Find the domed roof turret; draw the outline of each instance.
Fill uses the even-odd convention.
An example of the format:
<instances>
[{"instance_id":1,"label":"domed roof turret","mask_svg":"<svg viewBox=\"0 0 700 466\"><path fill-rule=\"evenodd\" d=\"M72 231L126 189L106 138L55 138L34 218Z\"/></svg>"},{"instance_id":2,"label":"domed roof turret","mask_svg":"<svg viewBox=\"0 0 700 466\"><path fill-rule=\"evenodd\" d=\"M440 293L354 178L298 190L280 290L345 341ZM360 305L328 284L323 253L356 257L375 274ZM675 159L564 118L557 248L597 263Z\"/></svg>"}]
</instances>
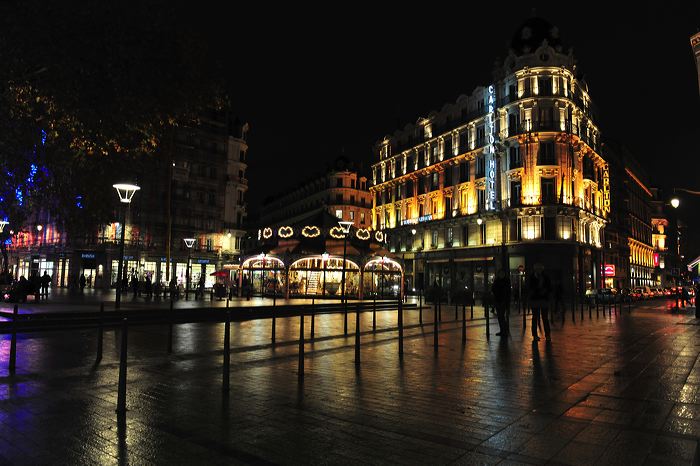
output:
<instances>
[{"instance_id":1,"label":"domed roof turret","mask_svg":"<svg viewBox=\"0 0 700 466\"><path fill-rule=\"evenodd\" d=\"M559 33L559 29L547 21L539 17L531 17L520 26L515 33L510 43L510 47L516 55L520 55L534 53L542 44L546 40L549 46L558 52L563 52L563 45Z\"/></svg>"}]
</instances>

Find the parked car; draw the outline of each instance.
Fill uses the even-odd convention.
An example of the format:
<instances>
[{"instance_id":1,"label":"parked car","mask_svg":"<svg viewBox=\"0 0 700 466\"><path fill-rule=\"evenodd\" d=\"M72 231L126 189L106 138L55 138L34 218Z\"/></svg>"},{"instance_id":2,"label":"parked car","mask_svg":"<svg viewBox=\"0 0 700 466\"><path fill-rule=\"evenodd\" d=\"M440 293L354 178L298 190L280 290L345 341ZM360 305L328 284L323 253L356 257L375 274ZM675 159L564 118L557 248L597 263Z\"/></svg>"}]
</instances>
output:
<instances>
[{"instance_id":1,"label":"parked car","mask_svg":"<svg viewBox=\"0 0 700 466\"><path fill-rule=\"evenodd\" d=\"M633 290L632 290L628 288L621 288L619 294L618 293L619 299L623 302L631 302L637 299L634 297Z\"/></svg>"},{"instance_id":2,"label":"parked car","mask_svg":"<svg viewBox=\"0 0 700 466\"><path fill-rule=\"evenodd\" d=\"M641 297L639 298L641 299L648 299L651 297L651 293L648 287L639 287L632 290Z\"/></svg>"},{"instance_id":3,"label":"parked car","mask_svg":"<svg viewBox=\"0 0 700 466\"><path fill-rule=\"evenodd\" d=\"M597 290L596 298L596 302L601 303L611 303L616 302L618 293L617 289L611 288L603 288Z\"/></svg>"}]
</instances>

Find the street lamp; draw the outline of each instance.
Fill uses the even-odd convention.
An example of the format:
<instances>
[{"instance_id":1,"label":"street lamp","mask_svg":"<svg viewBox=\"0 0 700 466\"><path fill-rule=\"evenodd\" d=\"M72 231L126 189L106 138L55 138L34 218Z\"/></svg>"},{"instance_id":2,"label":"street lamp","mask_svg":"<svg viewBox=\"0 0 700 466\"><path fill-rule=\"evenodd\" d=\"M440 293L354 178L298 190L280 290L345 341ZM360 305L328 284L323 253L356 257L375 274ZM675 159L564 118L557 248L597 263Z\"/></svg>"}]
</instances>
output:
<instances>
[{"instance_id":1,"label":"street lamp","mask_svg":"<svg viewBox=\"0 0 700 466\"><path fill-rule=\"evenodd\" d=\"M323 284L322 295L324 299L325 297L326 285L326 272L327 262L329 258L329 254L325 251L322 255L323 269Z\"/></svg>"},{"instance_id":2,"label":"street lamp","mask_svg":"<svg viewBox=\"0 0 700 466\"><path fill-rule=\"evenodd\" d=\"M113 186L117 191L121 203L124 203L128 205L123 209L123 216L120 246L119 254L120 258L118 266L118 271L117 286L115 304L116 309L120 308L122 281L122 276L124 264L124 250L126 221L126 212L136 191L140 190L140 187L132 184L124 183L114 184Z\"/></svg>"},{"instance_id":3,"label":"street lamp","mask_svg":"<svg viewBox=\"0 0 700 466\"><path fill-rule=\"evenodd\" d=\"M262 261L261 278L261 298L264 298L265 282L265 276L266 254L262 253L260 257Z\"/></svg>"},{"instance_id":4,"label":"street lamp","mask_svg":"<svg viewBox=\"0 0 700 466\"><path fill-rule=\"evenodd\" d=\"M678 208L680 204L680 200L676 197L673 197L670 201L671 206L674 208Z\"/></svg>"},{"instance_id":5,"label":"street lamp","mask_svg":"<svg viewBox=\"0 0 700 466\"><path fill-rule=\"evenodd\" d=\"M0 232L1 234L4 230L4 227L10 223L6 220L0 220Z\"/></svg>"},{"instance_id":6,"label":"street lamp","mask_svg":"<svg viewBox=\"0 0 700 466\"><path fill-rule=\"evenodd\" d=\"M345 293L346 288L345 283L346 265L347 239L350 229L354 222L348 221L338 221L339 224L343 232L343 261L342 265L341 288L341 299L343 303L344 309L344 332L347 336L347 303Z\"/></svg>"},{"instance_id":7,"label":"street lamp","mask_svg":"<svg viewBox=\"0 0 700 466\"><path fill-rule=\"evenodd\" d=\"M184 238L183 240L185 244L188 249L188 258L187 267L186 284L185 299L188 300L188 293L191 286L191 251L193 247L196 240L195 238ZM196 294L195 299L196 301Z\"/></svg>"}]
</instances>

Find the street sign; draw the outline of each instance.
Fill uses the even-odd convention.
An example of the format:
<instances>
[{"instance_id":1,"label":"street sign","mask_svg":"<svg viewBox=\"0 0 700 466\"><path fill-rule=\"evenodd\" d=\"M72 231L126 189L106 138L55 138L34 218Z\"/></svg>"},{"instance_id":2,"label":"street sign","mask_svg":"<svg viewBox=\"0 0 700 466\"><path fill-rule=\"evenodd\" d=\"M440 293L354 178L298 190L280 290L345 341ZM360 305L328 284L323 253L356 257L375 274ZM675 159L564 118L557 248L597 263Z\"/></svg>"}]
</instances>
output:
<instances>
[{"instance_id":1,"label":"street sign","mask_svg":"<svg viewBox=\"0 0 700 466\"><path fill-rule=\"evenodd\" d=\"M605 264L604 267L604 274L606 277L611 276L615 276L615 265L613 264Z\"/></svg>"}]
</instances>

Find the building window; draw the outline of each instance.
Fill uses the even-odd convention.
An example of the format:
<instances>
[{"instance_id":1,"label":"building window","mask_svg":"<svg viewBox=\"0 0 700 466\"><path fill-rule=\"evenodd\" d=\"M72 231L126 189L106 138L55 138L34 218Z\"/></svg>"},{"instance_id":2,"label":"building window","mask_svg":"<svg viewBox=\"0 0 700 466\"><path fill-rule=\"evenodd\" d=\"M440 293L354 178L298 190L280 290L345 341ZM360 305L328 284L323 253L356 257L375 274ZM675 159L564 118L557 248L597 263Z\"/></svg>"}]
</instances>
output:
<instances>
[{"instance_id":1,"label":"building window","mask_svg":"<svg viewBox=\"0 0 700 466\"><path fill-rule=\"evenodd\" d=\"M360 222L361 224L365 224L365 214L366 213L362 212L360 214Z\"/></svg>"},{"instance_id":2,"label":"building window","mask_svg":"<svg viewBox=\"0 0 700 466\"><path fill-rule=\"evenodd\" d=\"M350 216L350 220L353 221L355 220L355 213L354 211L350 211L349 214Z\"/></svg>"},{"instance_id":3,"label":"building window","mask_svg":"<svg viewBox=\"0 0 700 466\"><path fill-rule=\"evenodd\" d=\"M241 162L245 162L246 160L246 152L244 151L240 151L239 154L239 158Z\"/></svg>"},{"instance_id":4,"label":"building window","mask_svg":"<svg viewBox=\"0 0 700 466\"><path fill-rule=\"evenodd\" d=\"M509 147L509 169L513 169L522 167L522 162L520 150L520 146Z\"/></svg>"},{"instance_id":5,"label":"building window","mask_svg":"<svg viewBox=\"0 0 700 466\"><path fill-rule=\"evenodd\" d=\"M436 247L438 243L438 231L436 230L432 230L431 242L431 246L434 247Z\"/></svg>"},{"instance_id":6,"label":"building window","mask_svg":"<svg viewBox=\"0 0 700 466\"><path fill-rule=\"evenodd\" d=\"M483 125L478 127L477 128L476 134L477 142L477 147L480 147L485 145L485 129Z\"/></svg>"},{"instance_id":7,"label":"building window","mask_svg":"<svg viewBox=\"0 0 700 466\"><path fill-rule=\"evenodd\" d=\"M521 180L511 181L510 186L510 207L516 207L521 205Z\"/></svg>"},{"instance_id":8,"label":"building window","mask_svg":"<svg viewBox=\"0 0 700 466\"><path fill-rule=\"evenodd\" d=\"M555 178L541 178L541 204L549 203L553 203L556 201L555 182Z\"/></svg>"},{"instance_id":9,"label":"building window","mask_svg":"<svg viewBox=\"0 0 700 466\"><path fill-rule=\"evenodd\" d=\"M541 216L527 216L522 218L521 222L522 230L522 238L529 240L534 239L539 239L541 236Z\"/></svg>"},{"instance_id":10,"label":"building window","mask_svg":"<svg viewBox=\"0 0 700 466\"><path fill-rule=\"evenodd\" d=\"M431 177L431 189L429 190L433 191L439 189L439 175L436 171L436 173L433 173Z\"/></svg>"},{"instance_id":11,"label":"building window","mask_svg":"<svg viewBox=\"0 0 700 466\"><path fill-rule=\"evenodd\" d=\"M452 198L450 197L445 197L445 217L448 218L451 216L452 206Z\"/></svg>"},{"instance_id":12,"label":"building window","mask_svg":"<svg viewBox=\"0 0 700 466\"><path fill-rule=\"evenodd\" d=\"M355 179L351 179L350 182L350 186L351 188L355 188Z\"/></svg>"},{"instance_id":13,"label":"building window","mask_svg":"<svg viewBox=\"0 0 700 466\"><path fill-rule=\"evenodd\" d=\"M343 213L342 209L336 209L335 214L336 217L342 220L343 218Z\"/></svg>"},{"instance_id":14,"label":"building window","mask_svg":"<svg viewBox=\"0 0 700 466\"><path fill-rule=\"evenodd\" d=\"M465 130L459 134L459 153L463 153L468 152L468 131Z\"/></svg>"},{"instance_id":15,"label":"building window","mask_svg":"<svg viewBox=\"0 0 700 466\"><path fill-rule=\"evenodd\" d=\"M465 161L459 164L459 182L461 183L468 182L469 180L469 161Z\"/></svg>"},{"instance_id":16,"label":"building window","mask_svg":"<svg viewBox=\"0 0 700 466\"><path fill-rule=\"evenodd\" d=\"M448 227L447 230L447 242L450 246L453 242L453 229L452 227Z\"/></svg>"},{"instance_id":17,"label":"building window","mask_svg":"<svg viewBox=\"0 0 700 466\"><path fill-rule=\"evenodd\" d=\"M539 148L538 161L538 165L556 165L556 159L554 142L546 142L540 143Z\"/></svg>"},{"instance_id":18,"label":"building window","mask_svg":"<svg viewBox=\"0 0 700 466\"><path fill-rule=\"evenodd\" d=\"M574 232L572 218L564 216L557 217L557 222L558 238L564 240L569 240L574 236L573 233Z\"/></svg>"},{"instance_id":19,"label":"building window","mask_svg":"<svg viewBox=\"0 0 700 466\"><path fill-rule=\"evenodd\" d=\"M452 182L453 169L450 165L445 169L444 174L445 179L444 177L445 183L444 181L445 186L450 186L453 184Z\"/></svg>"},{"instance_id":20,"label":"building window","mask_svg":"<svg viewBox=\"0 0 700 466\"><path fill-rule=\"evenodd\" d=\"M343 202L343 195L341 194L337 194L336 197L336 201L338 204L342 204Z\"/></svg>"},{"instance_id":21,"label":"building window","mask_svg":"<svg viewBox=\"0 0 700 466\"><path fill-rule=\"evenodd\" d=\"M486 195L485 196L485 191L486 190L480 189L478 190L477 190L478 210L481 210L480 211L485 209L485 201Z\"/></svg>"},{"instance_id":22,"label":"building window","mask_svg":"<svg viewBox=\"0 0 700 466\"><path fill-rule=\"evenodd\" d=\"M453 155L452 144L452 136L447 136L444 140L443 153L445 158L449 158Z\"/></svg>"},{"instance_id":23,"label":"building window","mask_svg":"<svg viewBox=\"0 0 700 466\"><path fill-rule=\"evenodd\" d=\"M339 187L343 187L343 179L341 178L337 178L336 181L336 186Z\"/></svg>"},{"instance_id":24,"label":"building window","mask_svg":"<svg viewBox=\"0 0 700 466\"><path fill-rule=\"evenodd\" d=\"M476 173L475 177L477 178L481 178L485 176L485 158L483 154L478 156L477 156L475 160L476 162Z\"/></svg>"},{"instance_id":25,"label":"building window","mask_svg":"<svg viewBox=\"0 0 700 466\"><path fill-rule=\"evenodd\" d=\"M350 203L353 204L355 203L355 197L354 195L350 195Z\"/></svg>"},{"instance_id":26,"label":"building window","mask_svg":"<svg viewBox=\"0 0 700 466\"><path fill-rule=\"evenodd\" d=\"M397 226L400 225L401 219L401 211L400 207L396 207L395 210L395 221Z\"/></svg>"}]
</instances>

